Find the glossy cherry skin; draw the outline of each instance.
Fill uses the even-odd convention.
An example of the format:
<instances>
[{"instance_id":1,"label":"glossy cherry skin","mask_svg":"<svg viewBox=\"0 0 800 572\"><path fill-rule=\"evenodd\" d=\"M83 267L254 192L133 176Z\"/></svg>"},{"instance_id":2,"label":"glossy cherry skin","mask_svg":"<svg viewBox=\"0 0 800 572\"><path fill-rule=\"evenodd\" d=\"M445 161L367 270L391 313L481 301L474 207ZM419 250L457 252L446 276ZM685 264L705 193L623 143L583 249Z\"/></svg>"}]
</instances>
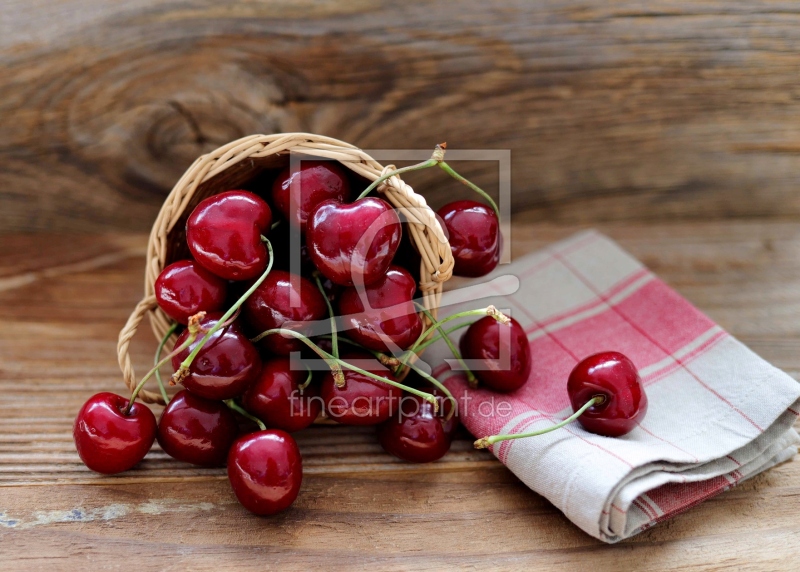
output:
<instances>
[{"instance_id":1,"label":"glossy cherry skin","mask_svg":"<svg viewBox=\"0 0 800 572\"><path fill-rule=\"evenodd\" d=\"M370 285L359 287L348 287L340 294L338 306L339 314L344 317L342 327L347 337L369 349L391 354L387 341L403 349L410 347L422 333L423 324L413 304L413 298L416 291L416 281L406 269L394 265L389 267L386 274Z\"/></svg>"},{"instance_id":2,"label":"glossy cherry skin","mask_svg":"<svg viewBox=\"0 0 800 572\"><path fill-rule=\"evenodd\" d=\"M262 516L271 515L284 510L292 504L298 495L302 480L302 461L299 449L293 438L287 433L281 430L269 429L245 435L236 440L230 450L227 463L228 477L236 497L243 506L254 514Z\"/></svg>"},{"instance_id":3,"label":"glossy cherry skin","mask_svg":"<svg viewBox=\"0 0 800 572\"><path fill-rule=\"evenodd\" d=\"M115 474L128 470L141 461L150 449L156 437L156 420L149 408L138 402L134 403L129 413L125 416L124 412L128 405L130 399L108 392L102 392L91 397L82 407L76 418L73 429L74 441L80 458L89 469L104 474Z\"/></svg>"},{"instance_id":4,"label":"glossy cherry skin","mask_svg":"<svg viewBox=\"0 0 800 572\"><path fill-rule=\"evenodd\" d=\"M190 317L201 311L214 312L224 309L227 295L227 281L210 272L192 260L181 260L166 267L160 274L155 283L155 293L158 305L166 314L181 324L187 324Z\"/></svg>"},{"instance_id":5,"label":"glossy cherry skin","mask_svg":"<svg viewBox=\"0 0 800 572\"><path fill-rule=\"evenodd\" d=\"M271 329L283 327L286 323L312 321L324 318L328 313L325 301L317 286L307 279L281 270L273 270L252 294L242 306L245 319L255 333L259 333ZM298 351L305 345L301 341L278 334L273 334L262 339L260 345L276 355L287 355L294 351Z\"/></svg>"},{"instance_id":6,"label":"glossy cherry skin","mask_svg":"<svg viewBox=\"0 0 800 572\"><path fill-rule=\"evenodd\" d=\"M279 174L272 187L272 199L276 209L294 226L305 232L307 220L311 211L320 203L327 200L335 200L339 202L346 202L350 197L350 184L342 167L336 161L322 161L302 160L299 169L292 172L289 165Z\"/></svg>"},{"instance_id":7,"label":"glossy cherry skin","mask_svg":"<svg viewBox=\"0 0 800 572\"><path fill-rule=\"evenodd\" d=\"M212 400L223 400L239 396L254 382L260 371L261 359L256 348L242 332L237 324L235 323L216 331L194 359L189 369L189 374L183 381L184 387L195 395ZM181 363L202 339L204 334L200 333L191 345L172 358L173 368L177 371ZM200 324L206 329L212 328L221 316L217 314L208 314ZM182 345L189 336L189 331L185 330L178 338L175 347Z\"/></svg>"},{"instance_id":8,"label":"glossy cherry skin","mask_svg":"<svg viewBox=\"0 0 800 572\"><path fill-rule=\"evenodd\" d=\"M618 352L608 351L589 356L576 365L569 376L567 389L572 407L575 411L584 405L595 396L602 396L606 400L587 409L577 420L587 431L609 437L623 436L633 430L646 414L648 402L639 373L630 359Z\"/></svg>"},{"instance_id":9,"label":"glossy cherry skin","mask_svg":"<svg viewBox=\"0 0 800 572\"><path fill-rule=\"evenodd\" d=\"M335 283L345 286L351 286L355 283L368 285L378 280L386 273L399 246L402 234L399 217L390 204L380 198L368 197L349 204L327 201L319 204L309 215L306 237L310 257L321 273Z\"/></svg>"},{"instance_id":10,"label":"glossy cherry skin","mask_svg":"<svg viewBox=\"0 0 800 572\"><path fill-rule=\"evenodd\" d=\"M321 412L322 404L317 387L312 383L300 393L298 387L306 381L308 371L298 362L293 365L289 357L278 357L264 361L259 378L243 395L242 403L246 410L260 419L269 427L291 432L303 429L311 425Z\"/></svg>"},{"instance_id":11,"label":"glossy cherry skin","mask_svg":"<svg viewBox=\"0 0 800 572\"><path fill-rule=\"evenodd\" d=\"M178 460L201 466L220 466L224 464L231 446L238 435L238 424L235 416L229 408L221 402L206 400L184 390L177 393L163 411L158 424L158 441L162 449L172 457Z\"/></svg>"},{"instance_id":12,"label":"glossy cherry skin","mask_svg":"<svg viewBox=\"0 0 800 572\"><path fill-rule=\"evenodd\" d=\"M247 191L234 190L221 193L208 198L200 202L189 217L186 227L187 241L190 251L197 262L211 272L222 278L230 280L244 280L256 278L265 271L268 261L268 251L260 236L268 234L273 219L270 208L265 201L256 195Z\"/></svg>"},{"instance_id":13,"label":"glossy cherry skin","mask_svg":"<svg viewBox=\"0 0 800 572\"><path fill-rule=\"evenodd\" d=\"M456 276L475 277L483 276L494 270L499 261L502 244L498 218L491 207L472 200L463 200L450 203L442 207L437 213L443 220L448 233L448 237L455 264L453 272Z\"/></svg>"},{"instance_id":14,"label":"glossy cherry skin","mask_svg":"<svg viewBox=\"0 0 800 572\"><path fill-rule=\"evenodd\" d=\"M450 434L445 428L445 418L435 411L432 404L414 395L403 395L400 414L395 413L385 422L378 427L378 438L381 445L387 452L407 461L421 463L431 462L439 459L445 455L450 448L451 442L452 428Z\"/></svg>"},{"instance_id":15,"label":"glossy cherry skin","mask_svg":"<svg viewBox=\"0 0 800 572\"><path fill-rule=\"evenodd\" d=\"M324 375L321 386L321 395L324 402L327 415L339 423L351 425L374 425L384 422L399 409L400 390L391 385L371 378L360 373L343 368L345 379L345 386L341 388L337 387L334 381L333 374L329 372ZM371 373L394 380L393 375L370 354L363 352L353 352L340 356L346 361Z\"/></svg>"},{"instance_id":16,"label":"glossy cherry skin","mask_svg":"<svg viewBox=\"0 0 800 572\"><path fill-rule=\"evenodd\" d=\"M489 315L477 321L470 326L460 340L460 350L464 359L479 360L477 364L471 367L474 374L485 386L495 391L503 393L515 391L527 382L531 369L532 363L529 345L526 333L518 322L512 318L509 324L502 324Z\"/></svg>"}]
</instances>

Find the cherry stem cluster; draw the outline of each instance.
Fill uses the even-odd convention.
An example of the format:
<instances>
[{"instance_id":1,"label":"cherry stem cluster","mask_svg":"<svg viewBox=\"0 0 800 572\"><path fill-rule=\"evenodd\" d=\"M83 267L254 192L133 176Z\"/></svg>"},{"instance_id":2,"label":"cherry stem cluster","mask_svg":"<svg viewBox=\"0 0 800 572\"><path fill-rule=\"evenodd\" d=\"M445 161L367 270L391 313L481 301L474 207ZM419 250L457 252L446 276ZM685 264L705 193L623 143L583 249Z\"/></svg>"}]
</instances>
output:
<instances>
[{"instance_id":1,"label":"cherry stem cluster","mask_svg":"<svg viewBox=\"0 0 800 572\"><path fill-rule=\"evenodd\" d=\"M250 340L255 343L267 336L277 334L291 336L303 342L327 363L331 369L338 387L344 387L344 376L342 372L342 368L359 373L368 377L388 384L426 400L434 406L434 411L438 411L438 403L435 396L429 393L418 390L397 382L362 369L325 351L303 334L286 328L275 328L264 331L254 338ZM337 371L341 378L342 384L340 385L336 379Z\"/></svg>"},{"instance_id":2,"label":"cherry stem cluster","mask_svg":"<svg viewBox=\"0 0 800 572\"><path fill-rule=\"evenodd\" d=\"M438 166L449 175L458 181L465 185L485 199L490 205L497 216L498 220L500 219L500 214L498 206L491 196L482 189L456 172L451 166L444 161L444 155L446 148L446 142L436 146L431 158L421 163L394 170L383 175L374 181L359 195L358 199L364 198L384 181L394 176L407 172L425 169L439 165Z\"/></svg>"},{"instance_id":3,"label":"cherry stem cluster","mask_svg":"<svg viewBox=\"0 0 800 572\"><path fill-rule=\"evenodd\" d=\"M420 304L415 302L415 304L426 316L433 325L435 325L440 333L439 337L444 339L454 357L458 362L465 373L470 386L476 386L477 382L475 376L465 363L459 351L455 346L452 341L446 333L440 322L437 321L430 311ZM417 351L418 352L422 351L418 346Z\"/></svg>"},{"instance_id":4,"label":"cherry stem cluster","mask_svg":"<svg viewBox=\"0 0 800 572\"><path fill-rule=\"evenodd\" d=\"M205 335L180 365L179 369L173 374L172 379L173 383L179 383L184 379L188 372L188 370L195 358L212 336L223 327L229 324L228 320L237 312L241 306L261 284L269 274L272 268L273 262L273 251L271 243L266 237L262 236L261 239L266 244L268 252L269 260L266 270L250 287L223 315L216 323L213 327L208 330Z\"/></svg>"},{"instance_id":5,"label":"cherry stem cluster","mask_svg":"<svg viewBox=\"0 0 800 572\"><path fill-rule=\"evenodd\" d=\"M474 316L490 316L502 323L509 323L510 319L492 305L485 308L464 311L449 316L439 321L435 321L432 325L422 332L417 340L404 354L400 359L400 363L397 367L395 373L399 374L408 363L412 356L416 354L420 346L434 331L441 328L445 324L453 320L465 317Z\"/></svg>"},{"instance_id":6,"label":"cherry stem cluster","mask_svg":"<svg viewBox=\"0 0 800 572\"><path fill-rule=\"evenodd\" d=\"M601 395L597 395L591 399L573 414L559 423L543 429L524 433L490 436L479 439L474 442L474 447L478 449L484 449L495 443L500 441L518 439L536 436L551 432L560 428L572 422L582 415L586 410L595 405L605 402L605 397Z\"/></svg>"}]
</instances>

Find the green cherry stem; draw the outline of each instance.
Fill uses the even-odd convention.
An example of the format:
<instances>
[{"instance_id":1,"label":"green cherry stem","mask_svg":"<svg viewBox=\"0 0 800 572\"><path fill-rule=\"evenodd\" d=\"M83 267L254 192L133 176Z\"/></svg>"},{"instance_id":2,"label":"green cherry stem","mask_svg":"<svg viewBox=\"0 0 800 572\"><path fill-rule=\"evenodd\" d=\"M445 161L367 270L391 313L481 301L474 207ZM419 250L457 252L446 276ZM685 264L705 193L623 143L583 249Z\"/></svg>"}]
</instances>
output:
<instances>
[{"instance_id":1,"label":"green cherry stem","mask_svg":"<svg viewBox=\"0 0 800 572\"><path fill-rule=\"evenodd\" d=\"M416 350L421 351L444 338L441 334L437 336L432 338L417 346ZM472 325L476 321L468 321L463 323L462 323L445 330L444 329L444 333L448 335L458 330Z\"/></svg>"},{"instance_id":2,"label":"green cherry stem","mask_svg":"<svg viewBox=\"0 0 800 572\"><path fill-rule=\"evenodd\" d=\"M388 367L396 367L400 362L394 357L371 349L367 348L360 344L343 336L339 336L337 340L371 354L383 364ZM328 335L320 335L319 338L326 339L332 339L332 336Z\"/></svg>"},{"instance_id":3,"label":"green cherry stem","mask_svg":"<svg viewBox=\"0 0 800 572\"><path fill-rule=\"evenodd\" d=\"M186 377L189 368L197 355L212 336L225 325L225 323L240 307L261 284L269 274L272 268L273 262L273 251L271 243L266 237L262 236L261 239L266 245L268 250L269 260L266 270L250 287L223 315L212 328L211 327L190 354L184 359L179 368L172 376L172 382L179 383Z\"/></svg>"},{"instance_id":4,"label":"green cherry stem","mask_svg":"<svg viewBox=\"0 0 800 572\"><path fill-rule=\"evenodd\" d=\"M330 318L331 328L332 355L338 359L339 357L338 336L336 324L336 318L329 298L322 284L319 272L315 271L313 275L318 288L326 304Z\"/></svg>"},{"instance_id":5,"label":"green cherry stem","mask_svg":"<svg viewBox=\"0 0 800 572\"><path fill-rule=\"evenodd\" d=\"M198 320L194 326L190 325L190 334L186 340L179 347L174 348L172 352L156 363L154 367L145 375L137 385L132 392L128 405L124 411L124 415L128 415L138 395L143 388L145 384L159 369L162 366L193 343L196 338L199 331ZM198 316L205 315L202 311Z\"/></svg>"},{"instance_id":6,"label":"green cherry stem","mask_svg":"<svg viewBox=\"0 0 800 572\"><path fill-rule=\"evenodd\" d=\"M298 387L299 393L302 395L304 391L310 384L312 380L313 376L311 369L306 366L307 372L307 377L305 381L301 384Z\"/></svg>"},{"instance_id":7,"label":"green cherry stem","mask_svg":"<svg viewBox=\"0 0 800 572\"><path fill-rule=\"evenodd\" d=\"M498 220L500 220L500 214L499 209L495 201L491 197L491 196L479 187L453 170L446 162L442 161L438 163L440 168L458 181L465 185L485 199L491 205L497 216Z\"/></svg>"},{"instance_id":8,"label":"green cherry stem","mask_svg":"<svg viewBox=\"0 0 800 572\"><path fill-rule=\"evenodd\" d=\"M452 342L442 326L424 306L416 302L414 303L427 317L432 324L436 326L441 336L445 341L452 353L454 357L458 362L465 373L470 386L474 386L477 382L476 378L464 361L459 351ZM421 351L418 347L416 351Z\"/></svg>"},{"instance_id":9,"label":"green cherry stem","mask_svg":"<svg viewBox=\"0 0 800 572\"><path fill-rule=\"evenodd\" d=\"M439 380L428 374L413 363L409 366L421 376L443 392L448 399L452 402L452 407L446 418L448 421L452 418L456 411L457 407L457 401L449 390Z\"/></svg>"},{"instance_id":10,"label":"green cherry stem","mask_svg":"<svg viewBox=\"0 0 800 572\"><path fill-rule=\"evenodd\" d=\"M279 334L284 335L289 335L303 342L325 361L331 368L335 377L337 372L342 376L342 381L344 381L344 377L341 370L343 368L351 370L376 380L393 386L424 399L434 406L434 412L438 411L438 403L432 394L418 390L381 376L372 373L347 362L330 354L315 344L306 336L298 332L283 328L275 328L263 332L250 340L256 342L269 335Z\"/></svg>"},{"instance_id":11,"label":"green cherry stem","mask_svg":"<svg viewBox=\"0 0 800 572\"><path fill-rule=\"evenodd\" d=\"M158 346L154 356L154 366L156 366L159 362L161 354L166 343L171 336L177 329L179 324L175 321L170 327L162 338ZM160 374L160 368L156 368L155 375L159 388L159 390L166 405L170 401Z\"/></svg>"},{"instance_id":12,"label":"green cherry stem","mask_svg":"<svg viewBox=\"0 0 800 572\"><path fill-rule=\"evenodd\" d=\"M489 436L479 439L474 442L474 447L478 449L484 449L497 442L507 440L526 438L541 435L558 429L572 422L582 415L585 411L594 405L602 403L606 399L599 395L592 398L572 415L560 422L552 426L539 430L525 433Z\"/></svg>"},{"instance_id":13,"label":"green cherry stem","mask_svg":"<svg viewBox=\"0 0 800 572\"><path fill-rule=\"evenodd\" d=\"M400 359L400 364L395 372L399 372L407 363L411 356L415 354L420 344L437 329L446 323L456 319L472 316L491 316L501 323L509 323L510 319L492 305L485 308L463 311L444 318L424 331L422 333L417 340L405 353Z\"/></svg>"},{"instance_id":14,"label":"green cherry stem","mask_svg":"<svg viewBox=\"0 0 800 572\"><path fill-rule=\"evenodd\" d=\"M232 399L228 399L223 401L227 407L246 418L253 422L263 431L267 429L266 425L258 418L252 415L240 406Z\"/></svg>"},{"instance_id":15,"label":"green cherry stem","mask_svg":"<svg viewBox=\"0 0 800 572\"><path fill-rule=\"evenodd\" d=\"M386 180L396 175L407 172L425 169L435 166L443 160L445 144L436 146L431 158L421 163L394 170L380 177L374 181L360 194L356 200L364 198L373 190Z\"/></svg>"}]
</instances>

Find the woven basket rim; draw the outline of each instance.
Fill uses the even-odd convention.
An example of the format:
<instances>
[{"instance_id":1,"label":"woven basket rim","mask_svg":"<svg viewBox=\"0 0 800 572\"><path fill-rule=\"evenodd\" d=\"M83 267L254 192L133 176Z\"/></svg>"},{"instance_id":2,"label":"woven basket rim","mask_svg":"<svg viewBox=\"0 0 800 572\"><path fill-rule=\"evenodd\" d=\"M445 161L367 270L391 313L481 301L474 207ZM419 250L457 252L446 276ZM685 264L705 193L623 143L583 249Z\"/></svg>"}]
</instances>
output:
<instances>
[{"instance_id":1,"label":"woven basket rim","mask_svg":"<svg viewBox=\"0 0 800 572\"><path fill-rule=\"evenodd\" d=\"M271 156L295 153L333 159L371 182L395 169L394 165L382 165L355 145L327 136L299 132L264 135L251 135L230 142L197 158L178 181L165 200L154 223L148 241L143 298L137 305L120 333L118 343L118 359L125 383L132 391L137 382L130 355L130 344L145 316L149 317L151 328L157 340L161 340L170 327L171 321L157 305L154 292L155 281L165 266L169 250L169 237L202 185L249 159L263 159ZM421 255L419 287L423 294L423 305L436 317L444 284L452 275L454 262L447 238L436 215L422 196L418 194L398 176L394 175L381 183L376 190L397 209L405 221L405 226ZM139 395L146 402L164 404L160 394L143 390ZM210 193L208 197L228 189L223 188Z\"/></svg>"}]
</instances>

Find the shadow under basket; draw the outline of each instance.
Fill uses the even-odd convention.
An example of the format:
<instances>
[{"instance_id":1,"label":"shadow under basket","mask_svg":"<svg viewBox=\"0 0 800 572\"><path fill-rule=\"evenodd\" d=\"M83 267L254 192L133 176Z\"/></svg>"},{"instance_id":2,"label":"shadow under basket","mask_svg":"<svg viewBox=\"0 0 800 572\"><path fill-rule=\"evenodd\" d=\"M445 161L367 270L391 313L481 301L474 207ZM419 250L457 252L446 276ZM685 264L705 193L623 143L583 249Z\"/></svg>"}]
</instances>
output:
<instances>
[{"instance_id":1,"label":"shadow under basket","mask_svg":"<svg viewBox=\"0 0 800 572\"><path fill-rule=\"evenodd\" d=\"M253 135L234 141L198 158L175 185L163 204L152 229L148 242L144 286L144 297L135 308L120 333L118 343L118 361L126 384L132 392L137 383L130 355L130 343L146 315L156 340L160 341L171 326L171 321L157 305L154 290L155 281L163 269L172 262L189 257L185 233L186 221L197 204L204 199L227 190L246 188L265 171L282 169L289 164L291 154L335 160L368 184L396 169L393 165L383 166L359 148L336 139L307 133L290 133L267 135ZM423 304L435 317L440 303L443 285L452 275L453 258L445 233L426 200L396 175L380 183L376 191L396 208L404 222L405 230L421 255L419 288L423 295ZM159 393L143 390L138 395L147 403L164 403Z\"/></svg>"}]
</instances>

